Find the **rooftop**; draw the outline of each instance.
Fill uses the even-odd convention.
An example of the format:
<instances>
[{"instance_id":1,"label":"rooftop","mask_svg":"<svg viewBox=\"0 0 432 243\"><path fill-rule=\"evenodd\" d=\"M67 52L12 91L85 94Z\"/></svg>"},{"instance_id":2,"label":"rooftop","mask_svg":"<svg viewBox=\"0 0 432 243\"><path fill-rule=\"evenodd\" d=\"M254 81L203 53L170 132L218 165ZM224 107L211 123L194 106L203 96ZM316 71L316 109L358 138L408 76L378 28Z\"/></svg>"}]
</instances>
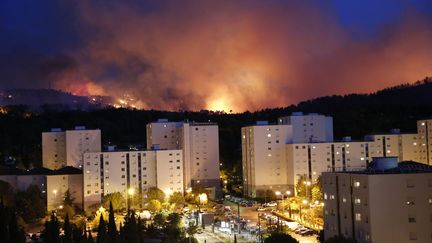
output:
<instances>
[{"instance_id":1,"label":"rooftop","mask_svg":"<svg viewBox=\"0 0 432 243\"><path fill-rule=\"evenodd\" d=\"M413 161L403 161L398 163L396 167L384 169L379 168L376 166L374 166L374 162L371 162L369 168L362 170L356 170L356 169L349 171L337 171L337 173L341 173L362 174L372 175L381 174L403 174L426 173L432 173L432 166L431 166Z\"/></svg>"}]
</instances>

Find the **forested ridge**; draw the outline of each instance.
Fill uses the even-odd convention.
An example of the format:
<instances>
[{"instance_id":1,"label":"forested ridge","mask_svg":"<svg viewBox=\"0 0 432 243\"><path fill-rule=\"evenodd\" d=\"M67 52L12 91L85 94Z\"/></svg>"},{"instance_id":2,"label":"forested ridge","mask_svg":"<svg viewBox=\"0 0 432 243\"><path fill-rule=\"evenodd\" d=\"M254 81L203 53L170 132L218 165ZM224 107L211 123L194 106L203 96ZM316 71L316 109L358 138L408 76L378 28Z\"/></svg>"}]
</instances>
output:
<instances>
[{"instance_id":1,"label":"forested ridge","mask_svg":"<svg viewBox=\"0 0 432 243\"><path fill-rule=\"evenodd\" d=\"M146 139L146 132L145 125L160 118L166 118L172 121L216 122L219 126L221 161L225 166L230 167L241 164L241 142L240 127L252 124L259 120L268 120L275 123L278 117L288 115L296 111L320 113L334 117L335 140L345 136L351 136L356 139L362 139L363 135L372 133L385 132L393 128L400 128L402 132L416 132L416 120L432 117L432 79L427 78L414 84L400 85L369 94L352 94L340 96L336 95L317 98L286 107L264 109L259 111L230 114L221 112L203 111L196 112L184 111L175 112L169 111L122 109L109 108L89 111L81 110L59 110L46 107L39 113L30 112L25 106L3 107L0 113L0 162L4 163L10 157L16 160L19 165L25 167L41 165L41 132L48 131L52 128L72 129L79 124L90 128L98 128L102 130L102 138L103 144L113 144L122 149L126 149L131 145L145 145Z\"/></svg>"}]
</instances>

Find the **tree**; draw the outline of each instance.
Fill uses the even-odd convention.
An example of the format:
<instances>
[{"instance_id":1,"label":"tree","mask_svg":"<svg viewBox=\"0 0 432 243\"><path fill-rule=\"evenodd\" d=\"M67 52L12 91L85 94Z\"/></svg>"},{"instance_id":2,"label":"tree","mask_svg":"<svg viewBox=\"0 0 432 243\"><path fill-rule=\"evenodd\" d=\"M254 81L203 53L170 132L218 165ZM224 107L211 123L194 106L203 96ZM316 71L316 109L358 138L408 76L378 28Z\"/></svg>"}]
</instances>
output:
<instances>
[{"instance_id":1,"label":"tree","mask_svg":"<svg viewBox=\"0 0 432 243\"><path fill-rule=\"evenodd\" d=\"M125 233L125 241L128 243L139 243L139 234L141 234L141 232L139 232L138 225L135 217L135 213L133 211L129 211L125 219L124 231Z\"/></svg>"},{"instance_id":2,"label":"tree","mask_svg":"<svg viewBox=\"0 0 432 243\"><path fill-rule=\"evenodd\" d=\"M10 238L9 234L8 221L9 215L7 207L4 206L3 202L3 198L1 198L0 203L0 235L5 243L10 243Z\"/></svg>"},{"instance_id":3,"label":"tree","mask_svg":"<svg viewBox=\"0 0 432 243\"><path fill-rule=\"evenodd\" d=\"M116 228L114 211L112 203L110 203L109 210L108 230L108 238L110 242L111 243L117 243L118 233Z\"/></svg>"},{"instance_id":4,"label":"tree","mask_svg":"<svg viewBox=\"0 0 432 243\"><path fill-rule=\"evenodd\" d=\"M105 221L102 214L100 216L98 229L97 240L96 242L98 243L102 243L106 242L106 226Z\"/></svg>"},{"instance_id":5,"label":"tree","mask_svg":"<svg viewBox=\"0 0 432 243\"><path fill-rule=\"evenodd\" d=\"M186 234L187 233L189 237L192 237L197 233L198 227L195 223L191 222L189 222L189 226L186 230Z\"/></svg>"},{"instance_id":6,"label":"tree","mask_svg":"<svg viewBox=\"0 0 432 243\"><path fill-rule=\"evenodd\" d=\"M63 203L64 207L66 205L73 206L74 198L72 198L71 194L69 190L70 189L66 190L65 194L64 195Z\"/></svg>"},{"instance_id":7,"label":"tree","mask_svg":"<svg viewBox=\"0 0 432 243\"><path fill-rule=\"evenodd\" d=\"M15 194L15 203L17 210L18 215L23 218L26 223L33 223L45 216L46 212L46 204L41 192L39 188L35 185L31 185L24 191L20 191Z\"/></svg>"},{"instance_id":8,"label":"tree","mask_svg":"<svg viewBox=\"0 0 432 243\"><path fill-rule=\"evenodd\" d=\"M125 209L126 207L126 201L122 194L119 192L114 192L116 193L111 193L106 195L103 197L102 198L102 206L106 208L108 208L112 203L113 208L115 211Z\"/></svg>"},{"instance_id":9,"label":"tree","mask_svg":"<svg viewBox=\"0 0 432 243\"><path fill-rule=\"evenodd\" d=\"M0 180L0 195L5 206L10 206L14 205L14 191L11 185L8 183L4 181Z\"/></svg>"},{"instance_id":10,"label":"tree","mask_svg":"<svg viewBox=\"0 0 432 243\"><path fill-rule=\"evenodd\" d=\"M164 192L158 188L156 187L151 187L153 188L149 188L147 192L147 201L157 200L158 201L161 203L163 203L165 201L165 197L166 197Z\"/></svg>"},{"instance_id":11,"label":"tree","mask_svg":"<svg viewBox=\"0 0 432 243\"><path fill-rule=\"evenodd\" d=\"M154 213L158 212L160 211L162 207L161 203L157 200L150 200L148 204L148 210Z\"/></svg>"},{"instance_id":12,"label":"tree","mask_svg":"<svg viewBox=\"0 0 432 243\"><path fill-rule=\"evenodd\" d=\"M43 234L44 243L59 243L60 241L60 228L58 220L54 212L52 212L51 215L50 220L45 223L45 228Z\"/></svg>"},{"instance_id":13,"label":"tree","mask_svg":"<svg viewBox=\"0 0 432 243\"><path fill-rule=\"evenodd\" d=\"M158 214L154 215L153 220L153 224L156 228L160 229L164 227L166 222L166 217L161 213L156 213Z\"/></svg>"},{"instance_id":14,"label":"tree","mask_svg":"<svg viewBox=\"0 0 432 243\"><path fill-rule=\"evenodd\" d=\"M185 233L182 228L181 225L181 216L177 213L170 213L167 218L167 222L165 228L166 233L168 237L168 238L175 239L180 239L185 237Z\"/></svg>"},{"instance_id":15,"label":"tree","mask_svg":"<svg viewBox=\"0 0 432 243\"><path fill-rule=\"evenodd\" d=\"M63 243L72 243L72 227L70 223L68 214L67 213L64 220L64 224L63 228L64 230Z\"/></svg>"},{"instance_id":16,"label":"tree","mask_svg":"<svg viewBox=\"0 0 432 243\"><path fill-rule=\"evenodd\" d=\"M23 231L18 225L16 214L14 211L11 213L11 217L9 223L9 229L10 241L14 243L25 243L25 235Z\"/></svg>"},{"instance_id":17,"label":"tree","mask_svg":"<svg viewBox=\"0 0 432 243\"><path fill-rule=\"evenodd\" d=\"M296 240L288 234L278 232L274 232L268 237L264 240L264 243L278 243L282 242L287 243L298 243L298 241Z\"/></svg>"},{"instance_id":18,"label":"tree","mask_svg":"<svg viewBox=\"0 0 432 243\"><path fill-rule=\"evenodd\" d=\"M307 190L309 190L305 183L307 180L308 179L304 176L300 176L299 181L298 179L296 186L295 184L296 195L299 197L306 197L307 193Z\"/></svg>"},{"instance_id":19,"label":"tree","mask_svg":"<svg viewBox=\"0 0 432 243\"><path fill-rule=\"evenodd\" d=\"M169 203L177 205L177 206L182 205L185 203L185 199L183 195L181 195L183 194L179 192L175 192L171 194L169 199Z\"/></svg>"}]
</instances>

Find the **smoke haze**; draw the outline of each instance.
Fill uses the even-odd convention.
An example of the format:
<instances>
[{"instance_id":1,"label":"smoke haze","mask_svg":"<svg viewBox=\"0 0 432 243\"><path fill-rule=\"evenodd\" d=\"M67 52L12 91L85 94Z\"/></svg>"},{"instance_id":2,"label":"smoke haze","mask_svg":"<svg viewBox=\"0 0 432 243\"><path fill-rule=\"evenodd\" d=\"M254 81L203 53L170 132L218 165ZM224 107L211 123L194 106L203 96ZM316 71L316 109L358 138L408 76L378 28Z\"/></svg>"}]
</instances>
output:
<instances>
[{"instance_id":1,"label":"smoke haze","mask_svg":"<svg viewBox=\"0 0 432 243\"><path fill-rule=\"evenodd\" d=\"M12 51L0 52L0 87L46 87L47 82L56 88L83 95L110 95L134 104L138 107L172 110L196 110L203 109L240 111L285 106L310 98L324 95L367 92L397 84L416 81L432 74L432 49L430 43L432 39L432 28L430 17L408 6L393 23L380 27L379 34L362 38L355 37L337 20L331 7L305 3L301 1L174 1L151 1L141 5L135 1L62 1L56 8L72 12L72 16L58 24L70 30L69 35L78 39L72 44L45 51L43 56L22 48ZM0 18L0 35L3 26Z\"/></svg>"}]
</instances>

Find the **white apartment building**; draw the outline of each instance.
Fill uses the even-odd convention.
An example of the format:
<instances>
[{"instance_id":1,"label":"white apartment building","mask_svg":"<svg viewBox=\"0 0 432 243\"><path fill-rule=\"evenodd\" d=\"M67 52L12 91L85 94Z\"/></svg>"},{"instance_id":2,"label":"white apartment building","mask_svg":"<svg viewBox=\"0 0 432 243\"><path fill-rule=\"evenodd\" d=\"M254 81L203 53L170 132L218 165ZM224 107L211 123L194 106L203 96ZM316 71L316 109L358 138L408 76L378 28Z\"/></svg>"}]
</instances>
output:
<instances>
[{"instance_id":1,"label":"white apartment building","mask_svg":"<svg viewBox=\"0 0 432 243\"><path fill-rule=\"evenodd\" d=\"M93 130L88 130L84 127L78 125L74 130L60 131L62 130L57 128L50 130L52 131L42 133L42 151L43 167L51 169L58 169L66 166L81 167L83 163L82 158L83 153L88 152L101 152L101 133L99 129Z\"/></svg>"},{"instance_id":2,"label":"white apartment building","mask_svg":"<svg viewBox=\"0 0 432 243\"><path fill-rule=\"evenodd\" d=\"M419 162L426 163L424 164L432 165L432 119L428 120L421 120L417 121L417 127L419 138L419 146L420 158Z\"/></svg>"},{"instance_id":3,"label":"white apartment building","mask_svg":"<svg viewBox=\"0 0 432 243\"><path fill-rule=\"evenodd\" d=\"M361 169L365 169L371 159L368 148L369 144L368 142L359 142L348 140L344 142L322 143L312 143L290 144L286 144L287 158L287 164L290 169L288 173L292 174L291 179L288 183L294 186L301 177L312 182L316 181L322 172L330 171L334 171L338 169L344 170Z\"/></svg>"},{"instance_id":4,"label":"white apartment building","mask_svg":"<svg viewBox=\"0 0 432 243\"><path fill-rule=\"evenodd\" d=\"M42 132L42 155L43 167L51 169L58 169L66 166L66 138L65 133L61 131L62 130L58 128L54 128L49 132Z\"/></svg>"},{"instance_id":5,"label":"white apartment building","mask_svg":"<svg viewBox=\"0 0 432 243\"><path fill-rule=\"evenodd\" d=\"M257 125L242 128L242 157L244 194L251 197L263 196L268 189L273 190L284 190L293 189L288 186L292 180L290 176L289 169L286 163L286 157L285 146L292 141L292 135L293 131L291 125L270 125L266 122L258 122Z\"/></svg>"},{"instance_id":6,"label":"white apartment building","mask_svg":"<svg viewBox=\"0 0 432 243\"><path fill-rule=\"evenodd\" d=\"M165 119L160 119L156 122L152 123L146 125L147 137L147 149L157 148L164 149L179 149L183 150L184 184L185 189L191 187L203 187L212 189L217 194L220 190L220 172L219 143L218 128L217 124L209 123L197 123L169 122Z\"/></svg>"},{"instance_id":7,"label":"white apartment building","mask_svg":"<svg viewBox=\"0 0 432 243\"><path fill-rule=\"evenodd\" d=\"M65 193L69 190L70 195L73 200L75 206L83 210L83 179L82 170L77 168L71 167L65 167L54 171L46 176L46 180L47 188L46 192L47 200L47 210L50 211L61 208L63 204Z\"/></svg>"},{"instance_id":8,"label":"white apartment building","mask_svg":"<svg viewBox=\"0 0 432 243\"><path fill-rule=\"evenodd\" d=\"M84 208L86 209L95 204L99 204L103 196L111 193L118 192L122 193L125 199L128 199L128 192L131 188L136 193L141 192L144 196L148 188L157 187L163 191L168 196L173 192L179 192L183 193L184 188L183 183L183 156L181 150L157 150L153 151L122 151L110 152L88 153L84 153L84 164L83 168L84 174L83 178L84 192Z\"/></svg>"},{"instance_id":9,"label":"white apartment building","mask_svg":"<svg viewBox=\"0 0 432 243\"><path fill-rule=\"evenodd\" d=\"M304 114L301 112L293 112L291 116L282 117L278 119L278 124L290 125L293 127L292 142L293 143L324 142L333 142L333 118L320 114L314 113Z\"/></svg>"},{"instance_id":10,"label":"white apartment building","mask_svg":"<svg viewBox=\"0 0 432 243\"><path fill-rule=\"evenodd\" d=\"M323 172L322 181L324 196L324 235L326 239L339 235L354 239L359 243L380 242L402 243L411 242L432 242L432 167L424 164L413 162L404 162L398 163L396 157L388 157L375 160L372 167L366 170L347 172Z\"/></svg>"},{"instance_id":11,"label":"white apartment building","mask_svg":"<svg viewBox=\"0 0 432 243\"><path fill-rule=\"evenodd\" d=\"M251 197L262 196L266 190L288 190L293 188L295 179L293 171L293 163L287 162L293 160L288 158L295 155L291 149L286 147L286 144L318 142L333 142L333 129L332 118L322 115L314 113L308 114L304 114L300 112L295 112L290 116L278 118L278 125L270 125L265 121L258 122L255 126L242 127L242 158L244 194Z\"/></svg>"}]
</instances>

